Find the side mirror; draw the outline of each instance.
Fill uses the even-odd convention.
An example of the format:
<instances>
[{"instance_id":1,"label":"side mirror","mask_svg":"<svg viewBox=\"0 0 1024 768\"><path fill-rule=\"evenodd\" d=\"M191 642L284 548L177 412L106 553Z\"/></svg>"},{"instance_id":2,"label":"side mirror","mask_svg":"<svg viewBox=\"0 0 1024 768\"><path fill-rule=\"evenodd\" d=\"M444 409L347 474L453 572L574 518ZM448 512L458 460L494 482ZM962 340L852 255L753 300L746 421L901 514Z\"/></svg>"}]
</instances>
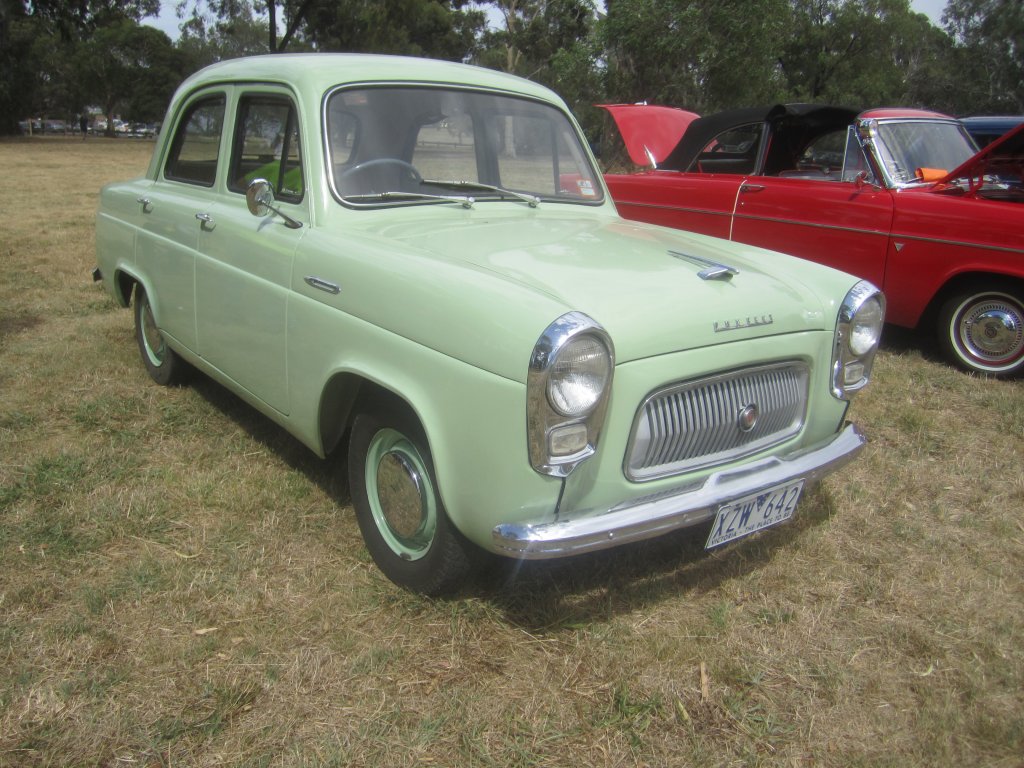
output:
<instances>
[{"instance_id":1,"label":"side mirror","mask_svg":"<svg viewBox=\"0 0 1024 768\"><path fill-rule=\"evenodd\" d=\"M250 183L246 191L246 200L248 209L251 214L261 218L273 213L281 216L288 228L297 229L302 227L302 223L292 218L273 206L275 200L273 186L269 181L258 177Z\"/></svg>"},{"instance_id":2,"label":"side mirror","mask_svg":"<svg viewBox=\"0 0 1024 768\"><path fill-rule=\"evenodd\" d=\"M864 170L860 170L853 179L858 190L865 188L877 190L882 188L870 178L868 171Z\"/></svg>"}]
</instances>

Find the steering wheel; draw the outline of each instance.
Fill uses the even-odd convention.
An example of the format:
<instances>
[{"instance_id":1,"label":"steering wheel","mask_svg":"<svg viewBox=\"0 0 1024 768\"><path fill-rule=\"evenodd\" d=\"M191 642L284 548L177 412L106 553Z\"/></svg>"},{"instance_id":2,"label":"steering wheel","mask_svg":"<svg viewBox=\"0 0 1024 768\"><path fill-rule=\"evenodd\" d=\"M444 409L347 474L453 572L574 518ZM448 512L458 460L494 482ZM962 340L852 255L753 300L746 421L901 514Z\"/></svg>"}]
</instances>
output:
<instances>
[{"instance_id":1,"label":"steering wheel","mask_svg":"<svg viewBox=\"0 0 1024 768\"><path fill-rule=\"evenodd\" d=\"M355 165L347 169L340 174L340 179L345 179L349 177L376 167L389 166L396 166L400 169L408 172L410 180L418 184L423 181L423 177L416 168L412 164L397 158L389 158L385 157L366 161Z\"/></svg>"}]
</instances>

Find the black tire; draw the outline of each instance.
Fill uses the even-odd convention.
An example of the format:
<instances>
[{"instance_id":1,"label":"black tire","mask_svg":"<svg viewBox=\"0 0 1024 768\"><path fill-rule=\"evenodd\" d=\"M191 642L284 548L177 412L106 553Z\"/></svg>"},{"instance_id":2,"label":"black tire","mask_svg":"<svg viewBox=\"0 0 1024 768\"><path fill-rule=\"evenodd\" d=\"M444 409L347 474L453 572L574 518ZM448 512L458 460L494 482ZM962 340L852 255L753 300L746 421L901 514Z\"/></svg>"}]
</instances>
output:
<instances>
[{"instance_id":1,"label":"black tire","mask_svg":"<svg viewBox=\"0 0 1024 768\"><path fill-rule=\"evenodd\" d=\"M412 418L383 408L358 414L351 429L348 458L350 494L358 523L368 551L379 568L394 583L415 592L434 595L452 591L462 584L471 571L471 544L457 531L449 520L437 488L432 459L422 431Z\"/></svg>"},{"instance_id":2,"label":"black tire","mask_svg":"<svg viewBox=\"0 0 1024 768\"><path fill-rule=\"evenodd\" d=\"M137 285L134 294L134 307L135 335L142 359L149 375L155 382L163 386L170 386L182 383L187 373L187 364L167 344L161 332L157 327L148 297L141 285Z\"/></svg>"},{"instance_id":3,"label":"black tire","mask_svg":"<svg viewBox=\"0 0 1024 768\"><path fill-rule=\"evenodd\" d=\"M964 370L995 377L1007 378L1019 375L1024 368L1024 301L1019 293L984 285L978 285L951 296L941 307L938 322L938 340L947 358L955 365Z\"/></svg>"}]
</instances>

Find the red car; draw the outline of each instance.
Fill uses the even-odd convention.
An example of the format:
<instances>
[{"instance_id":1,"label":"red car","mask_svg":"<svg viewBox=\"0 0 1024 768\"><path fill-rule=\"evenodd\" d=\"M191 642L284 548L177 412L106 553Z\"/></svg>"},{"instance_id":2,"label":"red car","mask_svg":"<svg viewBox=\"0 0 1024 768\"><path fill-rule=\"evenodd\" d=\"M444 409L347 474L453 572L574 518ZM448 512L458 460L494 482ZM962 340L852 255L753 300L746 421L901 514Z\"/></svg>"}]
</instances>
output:
<instances>
[{"instance_id":1,"label":"red car","mask_svg":"<svg viewBox=\"0 0 1024 768\"><path fill-rule=\"evenodd\" d=\"M876 109L863 112L832 106L792 104L730 111L702 117L678 109L668 122L676 134L666 138L666 108L641 105L604 106L615 118L633 162L655 166L640 173L605 175L622 216L782 251L842 269L880 285L888 297L887 321L906 328L934 328L944 353L956 366L979 373L1008 377L1024 371L1024 216L1022 179L1024 164L1024 125L979 152L959 121L939 113L907 109Z\"/></svg>"}]
</instances>

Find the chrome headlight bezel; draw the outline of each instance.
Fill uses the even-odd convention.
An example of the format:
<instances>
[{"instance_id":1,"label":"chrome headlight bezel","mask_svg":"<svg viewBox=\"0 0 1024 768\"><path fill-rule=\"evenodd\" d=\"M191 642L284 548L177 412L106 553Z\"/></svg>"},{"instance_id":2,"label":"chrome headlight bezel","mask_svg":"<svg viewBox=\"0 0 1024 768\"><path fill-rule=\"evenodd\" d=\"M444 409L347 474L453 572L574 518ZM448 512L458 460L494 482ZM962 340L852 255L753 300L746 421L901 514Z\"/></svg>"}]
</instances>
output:
<instances>
[{"instance_id":1,"label":"chrome headlight bezel","mask_svg":"<svg viewBox=\"0 0 1024 768\"><path fill-rule=\"evenodd\" d=\"M539 338L531 355L527 378L527 432L529 457L535 472L564 478L577 466L595 453L606 411L614 372L614 350L610 337L600 325L582 312L570 312L553 321ZM588 351L582 364L571 360L572 353L582 349Z\"/></svg>"},{"instance_id":2,"label":"chrome headlight bezel","mask_svg":"<svg viewBox=\"0 0 1024 768\"><path fill-rule=\"evenodd\" d=\"M832 395L838 399L847 400L868 383L875 356L879 347L885 314L885 298L883 293L868 281L860 281L847 293L840 307L836 325L832 366Z\"/></svg>"}]
</instances>

